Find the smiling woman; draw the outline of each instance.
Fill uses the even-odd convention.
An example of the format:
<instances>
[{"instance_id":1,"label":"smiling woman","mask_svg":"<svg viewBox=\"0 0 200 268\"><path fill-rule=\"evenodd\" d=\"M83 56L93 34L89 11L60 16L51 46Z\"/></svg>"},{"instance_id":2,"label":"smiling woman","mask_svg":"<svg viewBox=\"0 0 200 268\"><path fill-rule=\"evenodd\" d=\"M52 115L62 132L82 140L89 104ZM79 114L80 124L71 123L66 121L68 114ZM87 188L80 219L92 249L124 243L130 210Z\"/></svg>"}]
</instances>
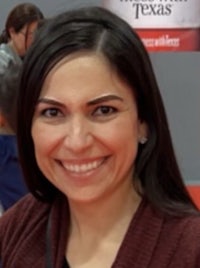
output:
<instances>
[{"instance_id":1,"label":"smiling woman","mask_svg":"<svg viewBox=\"0 0 200 268\"><path fill-rule=\"evenodd\" d=\"M48 75L45 81L39 97L40 100L36 108L32 124L32 136L35 148L36 159L40 167L44 172L46 177L62 192L67 196L70 202L82 201L86 202L102 199L109 193L110 194L118 188L127 196L127 191L124 189L131 189L135 158L137 154L138 143L141 137L147 137L147 128L145 123L140 122L138 115L137 108L131 89L114 71L102 55L95 52L83 52L82 54L78 53L73 55L73 60L66 57L63 63L55 66ZM121 196L122 200L126 200L125 196ZM126 174L126 180L124 180L124 174ZM50 138L48 133L52 133Z\"/></svg>"},{"instance_id":2,"label":"smiling woman","mask_svg":"<svg viewBox=\"0 0 200 268\"><path fill-rule=\"evenodd\" d=\"M149 57L140 39L128 24L110 12L98 7L89 7L63 13L45 22L38 32L24 62L18 99L18 118L17 133L20 158L25 178L31 194L23 199L0 219L0 252L4 267L45 267L122 268L169 268L197 267L200 260L200 216L184 185L176 160L163 104Z\"/></svg>"}]
</instances>

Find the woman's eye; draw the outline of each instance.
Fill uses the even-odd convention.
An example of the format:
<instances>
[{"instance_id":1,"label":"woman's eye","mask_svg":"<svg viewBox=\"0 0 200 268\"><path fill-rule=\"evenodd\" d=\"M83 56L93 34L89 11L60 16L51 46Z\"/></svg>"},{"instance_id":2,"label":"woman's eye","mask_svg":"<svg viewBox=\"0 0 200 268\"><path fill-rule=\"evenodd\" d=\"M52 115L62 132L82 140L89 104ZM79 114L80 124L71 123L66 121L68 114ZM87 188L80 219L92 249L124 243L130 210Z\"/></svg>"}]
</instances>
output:
<instances>
[{"instance_id":1,"label":"woman's eye","mask_svg":"<svg viewBox=\"0 0 200 268\"><path fill-rule=\"evenodd\" d=\"M57 117L60 116L58 117L62 116L62 114L60 110L56 108L46 108L48 109L44 109L41 114L46 117L50 118L53 117Z\"/></svg>"},{"instance_id":2,"label":"woman's eye","mask_svg":"<svg viewBox=\"0 0 200 268\"><path fill-rule=\"evenodd\" d=\"M113 107L109 106L101 106L97 108L96 108L93 114L93 115L98 116L108 116L113 114L117 112L117 109Z\"/></svg>"}]
</instances>

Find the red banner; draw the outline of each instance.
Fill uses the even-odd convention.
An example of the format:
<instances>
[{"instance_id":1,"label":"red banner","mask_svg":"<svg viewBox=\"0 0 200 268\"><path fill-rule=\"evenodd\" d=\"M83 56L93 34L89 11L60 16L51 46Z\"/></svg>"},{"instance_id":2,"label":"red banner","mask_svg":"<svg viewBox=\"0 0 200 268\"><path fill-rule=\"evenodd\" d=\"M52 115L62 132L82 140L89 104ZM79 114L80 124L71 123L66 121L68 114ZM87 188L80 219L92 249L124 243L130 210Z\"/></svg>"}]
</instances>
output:
<instances>
[{"instance_id":1,"label":"red banner","mask_svg":"<svg viewBox=\"0 0 200 268\"><path fill-rule=\"evenodd\" d=\"M187 187L190 194L192 198L196 204L199 209L200 209L200 185L188 185Z\"/></svg>"}]
</instances>

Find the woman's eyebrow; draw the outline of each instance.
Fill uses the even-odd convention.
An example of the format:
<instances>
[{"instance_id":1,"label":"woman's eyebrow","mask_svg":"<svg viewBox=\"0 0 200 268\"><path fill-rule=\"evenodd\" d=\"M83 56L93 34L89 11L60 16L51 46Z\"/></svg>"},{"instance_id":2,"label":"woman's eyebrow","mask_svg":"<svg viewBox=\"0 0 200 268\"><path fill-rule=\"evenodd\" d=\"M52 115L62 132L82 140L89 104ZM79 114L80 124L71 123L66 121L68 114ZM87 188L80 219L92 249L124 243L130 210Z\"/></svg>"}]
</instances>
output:
<instances>
[{"instance_id":1,"label":"woman's eyebrow","mask_svg":"<svg viewBox=\"0 0 200 268\"><path fill-rule=\"evenodd\" d=\"M123 98L120 97L116 95L105 95L107 96L102 96L94 99L88 102L87 103L88 106L93 105L94 105L104 102L112 100L118 100L122 102L124 101Z\"/></svg>"},{"instance_id":2,"label":"woman's eyebrow","mask_svg":"<svg viewBox=\"0 0 200 268\"><path fill-rule=\"evenodd\" d=\"M92 100L87 102L88 107L89 106L98 104L104 102L114 100L118 100L122 102L124 101L123 98L120 97L116 95L108 95L104 96L101 96L96 98ZM58 106L63 107L65 107L63 106L65 105L60 102L52 99L46 98L40 98L37 102L37 106L40 103L44 103Z\"/></svg>"},{"instance_id":3,"label":"woman's eyebrow","mask_svg":"<svg viewBox=\"0 0 200 268\"><path fill-rule=\"evenodd\" d=\"M52 99L44 98L40 98L37 102L37 106L39 103L43 103L47 104L54 105L62 107L65 107L63 106L65 105L60 102Z\"/></svg>"}]
</instances>

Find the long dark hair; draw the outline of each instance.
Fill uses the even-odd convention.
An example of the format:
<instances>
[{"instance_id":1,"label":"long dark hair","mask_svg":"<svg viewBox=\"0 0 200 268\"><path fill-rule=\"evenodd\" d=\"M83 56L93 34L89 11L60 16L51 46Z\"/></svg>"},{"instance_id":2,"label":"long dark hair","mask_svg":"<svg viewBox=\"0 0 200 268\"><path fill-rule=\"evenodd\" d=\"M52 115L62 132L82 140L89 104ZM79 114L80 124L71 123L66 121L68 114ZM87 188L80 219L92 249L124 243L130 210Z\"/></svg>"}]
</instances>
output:
<instances>
[{"instance_id":1,"label":"long dark hair","mask_svg":"<svg viewBox=\"0 0 200 268\"><path fill-rule=\"evenodd\" d=\"M166 116L163 104L156 80L149 57L139 37L127 23L109 11L99 7L90 7L67 12L59 15L47 22L41 28L32 46L25 59L20 91L18 102L18 142L21 161L28 187L35 197L48 202L52 200L58 191L45 177L40 170L35 160L33 141L31 135L31 125L35 107L44 81L48 73L55 64L68 55L80 51L91 51L103 54L119 76L126 80L133 90L136 99L140 120L146 122L149 130L148 141L145 145L140 145L138 154L135 165L135 178L140 181L142 188L140 194L145 196L151 203L161 211L165 211L169 214L181 214L195 212L195 206L188 193L184 185L177 163L173 148Z\"/></svg>"},{"instance_id":2,"label":"long dark hair","mask_svg":"<svg viewBox=\"0 0 200 268\"><path fill-rule=\"evenodd\" d=\"M10 37L9 29L12 28L14 29L17 34L25 25L28 25L36 21L42 20L44 16L40 9L35 5L30 3L24 3L16 6L12 9L8 15L5 25L5 27L1 35L0 36L0 44L2 43L6 43L9 41Z\"/></svg>"}]
</instances>

